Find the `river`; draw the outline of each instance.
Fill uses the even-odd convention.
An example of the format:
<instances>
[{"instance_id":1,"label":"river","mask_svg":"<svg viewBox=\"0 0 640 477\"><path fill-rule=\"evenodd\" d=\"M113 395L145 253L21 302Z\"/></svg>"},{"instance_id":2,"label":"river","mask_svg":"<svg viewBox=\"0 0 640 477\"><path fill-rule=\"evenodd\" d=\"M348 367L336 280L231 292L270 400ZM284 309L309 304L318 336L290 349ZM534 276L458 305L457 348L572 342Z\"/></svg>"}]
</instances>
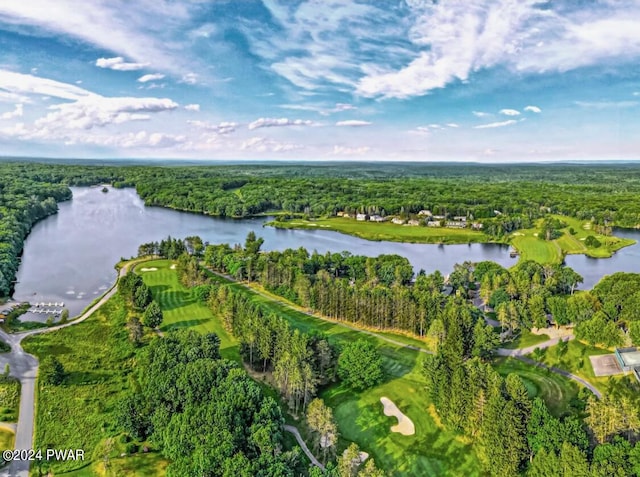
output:
<instances>
[{"instance_id":1,"label":"river","mask_svg":"<svg viewBox=\"0 0 640 477\"><path fill-rule=\"evenodd\" d=\"M114 266L121 258L135 256L140 243L160 240L168 236L179 237L197 235L210 243L243 243L248 232L252 230L265 239L263 249L268 250L305 247L309 251L316 250L321 253L346 251L362 255L397 254L407 257L417 271L423 269L429 273L439 269L443 274L449 273L455 264L466 260L473 261L491 260L507 267L516 263L516 259L509 258L509 246L493 244L440 245L369 241L327 230L285 230L262 226L270 219L264 217L237 220L217 218L145 205L133 189L109 189L108 193L101 192L101 187L73 187L73 200L60 203L58 213L37 223L26 240L14 294L16 300L34 302L63 302L74 317L112 284L117 276ZM640 247L636 245L621 250L611 259L592 259L582 256L567 256L567 264L586 278L582 288L591 288L603 275L619 271L640 271ZM640 239L640 232L624 231L617 235ZM23 319L44 320L46 315L28 313Z\"/></svg>"}]
</instances>

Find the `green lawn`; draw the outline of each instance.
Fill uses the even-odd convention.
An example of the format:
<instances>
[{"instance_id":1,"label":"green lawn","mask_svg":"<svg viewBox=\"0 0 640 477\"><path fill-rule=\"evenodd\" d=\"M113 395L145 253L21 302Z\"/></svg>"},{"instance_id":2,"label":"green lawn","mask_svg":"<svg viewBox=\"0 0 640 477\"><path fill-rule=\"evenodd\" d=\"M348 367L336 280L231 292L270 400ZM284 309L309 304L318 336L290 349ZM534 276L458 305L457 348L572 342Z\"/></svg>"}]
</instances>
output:
<instances>
[{"instance_id":1,"label":"green lawn","mask_svg":"<svg viewBox=\"0 0 640 477\"><path fill-rule=\"evenodd\" d=\"M151 289L153 298L157 301L163 311L163 323L160 330L165 331L173 329L189 327L200 333L216 333L221 341L221 355L225 358L240 362L239 347L237 342L223 327L220 321L216 319L209 308L204 304L198 301L192 290L185 287L178 281L177 273L171 268L173 262L166 260L152 260L138 265L133 271L141 275L144 281ZM158 270L142 271L140 269L154 269Z\"/></svg>"},{"instance_id":2,"label":"green lawn","mask_svg":"<svg viewBox=\"0 0 640 477\"><path fill-rule=\"evenodd\" d=\"M135 349L128 339L125 325L128 315L127 307L119 296L115 295L85 322L53 332L34 336L24 339L23 346L26 351L35 355L42 361L46 356L54 355L63 363L66 373L64 384L56 386L38 382L35 439L35 448L84 449L88 462L58 462L50 465L55 474L79 469L79 475L97 475L89 469L100 467L105 455L118 460L125 447L118 442L105 451L107 440L114 437L117 442L120 431L114 415L115 405L132 385L130 376L135 365ZM153 334L149 332L145 339L153 339ZM156 471L150 471L145 475L157 475Z\"/></svg>"},{"instance_id":3,"label":"green lawn","mask_svg":"<svg viewBox=\"0 0 640 477\"><path fill-rule=\"evenodd\" d=\"M561 263L564 254L584 254L597 258L609 258L613 253L621 248L634 244L635 240L602 235L594 232L591 222L565 216L553 215L553 217L565 222L567 226L562 229L563 235L557 239L550 241L543 240L538 237L539 229L535 228L518 230L510 235L510 240L513 246L519 251L521 260L532 260L542 263ZM588 236L593 236L603 244L597 248L586 246L584 242ZM575 234L569 233L572 227ZM542 219L537 222L539 226Z\"/></svg>"},{"instance_id":4,"label":"green lawn","mask_svg":"<svg viewBox=\"0 0 640 477\"><path fill-rule=\"evenodd\" d=\"M551 338L545 334L540 335L532 333L527 330L523 330L517 338L511 341L501 344L500 347L510 349L524 348L538 344L549 340Z\"/></svg>"},{"instance_id":5,"label":"green lawn","mask_svg":"<svg viewBox=\"0 0 640 477\"><path fill-rule=\"evenodd\" d=\"M523 381L531 398L538 396L542 397L549 408L551 413L557 416L561 415L567 410L572 399L576 397L579 389L577 384L570 380L544 369L529 365L521 361L511 358L499 358L494 362L494 367L502 376L506 376L510 373L516 373Z\"/></svg>"},{"instance_id":6,"label":"green lawn","mask_svg":"<svg viewBox=\"0 0 640 477\"><path fill-rule=\"evenodd\" d=\"M13 378L8 379L3 377L0 380L0 421L5 422L17 422L18 418L20 395L20 382Z\"/></svg>"},{"instance_id":7,"label":"green lawn","mask_svg":"<svg viewBox=\"0 0 640 477\"><path fill-rule=\"evenodd\" d=\"M469 229L399 225L388 222L380 223L365 221L358 221L350 218L332 217L312 220L296 219L281 222L275 221L266 224L280 228L306 229L319 230L331 230L359 237L364 239L378 241L390 241L416 243L429 243L460 244L472 242L478 242L483 243L492 241L487 235L481 232Z\"/></svg>"}]
</instances>

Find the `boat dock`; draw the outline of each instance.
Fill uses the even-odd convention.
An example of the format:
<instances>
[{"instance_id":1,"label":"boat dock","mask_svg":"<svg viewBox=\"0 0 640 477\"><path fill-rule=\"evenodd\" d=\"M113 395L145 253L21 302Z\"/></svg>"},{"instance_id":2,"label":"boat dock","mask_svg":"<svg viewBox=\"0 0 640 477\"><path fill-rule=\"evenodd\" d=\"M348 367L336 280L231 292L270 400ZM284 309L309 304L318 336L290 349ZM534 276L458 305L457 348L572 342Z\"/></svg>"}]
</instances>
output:
<instances>
[{"instance_id":1,"label":"boat dock","mask_svg":"<svg viewBox=\"0 0 640 477\"><path fill-rule=\"evenodd\" d=\"M39 303L35 303L26 311L33 313L40 314L59 315L63 312L64 302L41 302Z\"/></svg>"}]
</instances>

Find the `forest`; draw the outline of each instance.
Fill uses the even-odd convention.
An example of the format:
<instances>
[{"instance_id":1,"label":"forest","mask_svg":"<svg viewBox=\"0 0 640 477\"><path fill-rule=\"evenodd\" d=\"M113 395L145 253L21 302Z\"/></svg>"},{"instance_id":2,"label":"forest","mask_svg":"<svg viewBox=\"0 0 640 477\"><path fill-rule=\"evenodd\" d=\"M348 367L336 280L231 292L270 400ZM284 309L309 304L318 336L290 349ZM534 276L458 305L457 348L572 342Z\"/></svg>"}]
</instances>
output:
<instances>
[{"instance_id":1,"label":"forest","mask_svg":"<svg viewBox=\"0 0 640 477\"><path fill-rule=\"evenodd\" d=\"M523 381L514 373L502 378L492 365L494 353L500 342L497 332L483 322L480 311L469 302L478 293L495 312L506 334L548 325L548 317L560 324L576 323L576 337L606 347L622 344L627 338L639 345L637 308L640 301L640 275L621 273L604 278L592 291L576 292L575 287L582 277L567 267L524 262L509 271L492 262L458 265L447 281L438 273L413 275L405 259L395 256L364 257L347 254L310 254L303 249L261 253L262 240L250 232L243 246L207 245L201 255L179 255L177 269L184 284L200 288L199 295L240 342L244 361L255 370L272 370L276 387L294 412L307 409L319 389L338 379L350 379L340 365L344 353L321 334L292 331L284 319L265 312L228 287L207 280L206 273L197 266L201 258L209 269L242 281L255 282L271 292L330 318L346 321L366 329L391 330L431 339L436 352L424 360L424 372L428 384L425 392L444 425L472 439L486 471L493 476L575 476L640 476L640 428L639 399L631 393L606 394L600 401L584 390L560 416L552 414L540 397L531 398ZM154 251L161 257L173 238L161 242L141 245L141 252ZM367 389L378 382L362 382L362 376L376 376L376 369L356 372L361 378L355 385ZM355 362L376 362L375 354L366 359L356 357Z\"/></svg>"},{"instance_id":2,"label":"forest","mask_svg":"<svg viewBox=\"0 0 640 477\"><path fill-rule=\"evenodd\" d=\"M637 200L637 191L640 184L640 167L634 164L612 165L509 165L497 166L470 164L463 167L445 164L330 164L302 165L292 164L180 166L179 161L166 166L147 166L131 165L124 161L121 166L47 162L28 162L0 161L0 295L10 294L24 240L35 222L56 211L56 202L71 198L70 186L110 183L116 187L134 187L146 204L218 216L237 218L261 214L275 214L309 216L333 216L339 211L358 211L373 214L414 214L424 209L440 214L465 216L484 223L483 232L494 241L517 229L530 226L533 220L551 214L559 214L592 221L597 227L634 227L640 224L640 204Z\"/></svg>"}]
</instances>

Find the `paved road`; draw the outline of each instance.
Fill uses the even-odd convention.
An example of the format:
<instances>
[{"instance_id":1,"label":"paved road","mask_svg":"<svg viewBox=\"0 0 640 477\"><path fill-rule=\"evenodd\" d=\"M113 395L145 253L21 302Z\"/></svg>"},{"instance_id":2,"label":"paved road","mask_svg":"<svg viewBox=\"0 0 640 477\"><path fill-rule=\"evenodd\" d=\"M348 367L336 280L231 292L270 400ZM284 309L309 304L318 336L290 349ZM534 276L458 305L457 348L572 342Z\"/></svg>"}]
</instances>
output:
<instances>
[{"instance_id":1,"label":"paved road","mask_svg":"<svg viewBox=\"0 0 640 477\"><path fill-rule=\"evenodd\" d=\"M33 335L57 330L83 322L97 310L116 293L117 288L115 283L110 290L103 295L101 299L88 309L78 318L67 323L47 328L42 328L14 334L8 334L0 328L0 338L12 347L10 352L0 354L0 369L3 369L7 362L10 366L10 375L17 378L21 384L19 415L15 433L15 449L31 449L33 444L35 397L35 383L38 372L38 360L33 356L27 353L22 349L21 342L25 337ZM28 477L30 465L29 461L15 461L0 471L2 475L13 477ZM129 264L120 270L119 277L123 276L128 269Z\"/></svg>"},{"instance_id":2,"label":"paved road","mask_svg":"<svg viewBox=\"0 0 640 477\"><path fill-rule=\"evenodd\" d=\"M551 339L538 344L522 348L510 349L500 348L496 351L499 356L505 356L514 357L527 355L533 353L537 349L544 349L548 348L557 344L561 341L568 341L574 339L574 335L571 334L565 337L560 337Z\"/></svg>"},{"instance_id":3,"label":"paved road","mask_svg":"<svg viewBox=\"0 0 640 477\"><path fill-rule=\"evenodd\" d=\"M311 460L312 464L318 467L323 470L325 470L325 466L318 461L315 456L311 453L296 427L289 425L284 425L284 430L294 435L298 443L304 452L308 457Z\"/></svg>"}]
</instances>

